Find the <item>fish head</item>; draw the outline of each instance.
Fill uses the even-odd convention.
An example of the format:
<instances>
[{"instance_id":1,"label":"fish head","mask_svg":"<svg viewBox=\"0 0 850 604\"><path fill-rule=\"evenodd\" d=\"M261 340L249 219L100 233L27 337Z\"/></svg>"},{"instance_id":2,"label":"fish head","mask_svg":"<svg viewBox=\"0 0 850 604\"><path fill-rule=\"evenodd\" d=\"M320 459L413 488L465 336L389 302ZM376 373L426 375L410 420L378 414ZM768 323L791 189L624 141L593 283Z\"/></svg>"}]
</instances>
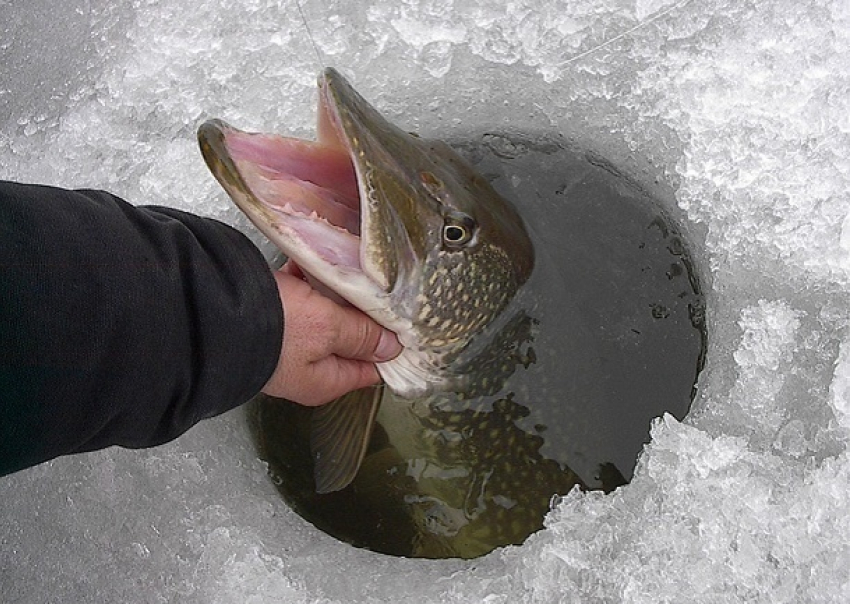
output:
<instances>
[{"instance_id":1,"label":"fish head","mask_svg":"<svg viewBox=\"0 0 850 604\"><path fill-rule=\"evenodd\" d=\"M418 137L391 124L334 69L328 68L319 77L318 142L243 132L215 119L204 123L197 134L208 167L240 208L262 232L320 286L358 308L385 327L397 333L404 349L398 358L377 365L383 379L396 394L407 397L456 388L463 377L452 372L452 359L500 315L534 268L533 246L517 210L445 143Z\"/></svg>"}]
</instances>

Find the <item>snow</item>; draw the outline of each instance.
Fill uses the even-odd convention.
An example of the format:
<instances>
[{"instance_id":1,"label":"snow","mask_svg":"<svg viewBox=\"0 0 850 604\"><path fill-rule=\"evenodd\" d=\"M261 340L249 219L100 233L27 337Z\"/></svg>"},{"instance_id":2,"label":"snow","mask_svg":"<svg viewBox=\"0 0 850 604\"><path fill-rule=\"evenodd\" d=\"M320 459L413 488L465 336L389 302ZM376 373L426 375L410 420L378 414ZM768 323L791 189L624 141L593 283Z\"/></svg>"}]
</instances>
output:
<instances>
[{"instance_id":1,"label":"snow","mask_svg":"<svg viewBox=\"0 0 850 604\"><path fill-rule=\"evenodd\" d=\"M0 4L0 178L111 190L135 203L159 203L193 211L250 229L207 172L193 138L202 120L217 116L246 129L313 135L316 77L322 62L336 66L394 122L436 137L481 130L564 133L651 185L657 177L678 206L703 267L708 293L709 353L692 413L681 423L667 416L657 421L632 483L610 495L570 493L549 514L546 528L524 543L470 562L397 559L351 548L313 529L283 504L256 457L240 411L202 423L175 442L149 451L112 450L57 460L0 480L0 599L5 602L733 602L850 602L850 104L850 3L843 0L762 3L625 0L421 0L357 2L302 0L314 46L296 3L284 0L147 0L143 2L13 2Z\"/></svg>"}]
</instances>

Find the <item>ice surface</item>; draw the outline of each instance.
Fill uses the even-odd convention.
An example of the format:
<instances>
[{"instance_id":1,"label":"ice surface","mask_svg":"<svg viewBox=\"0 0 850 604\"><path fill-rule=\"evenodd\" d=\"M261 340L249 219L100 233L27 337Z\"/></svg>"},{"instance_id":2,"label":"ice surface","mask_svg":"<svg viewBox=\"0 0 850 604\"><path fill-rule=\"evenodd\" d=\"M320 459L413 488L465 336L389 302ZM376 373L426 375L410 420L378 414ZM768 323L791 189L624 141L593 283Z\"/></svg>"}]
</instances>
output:
<instances>
[{"instance_id":1,"label":"ice surface","mask_svg":"<svg viewBox=\"0 0 850 604\"><path fill-rule=\"evenodd\" d=\"M606 0L424 0L363 2L303 0L303 12L323 61L338 67L392 120L430 135L474 130L558 131L589 146L650 185L658 177L681 209L703 261L709 294L710 350L694 410L683 424L666 417L658 422L631 484L610 495L569 493L528 543L470 562L397 560L350 548L314 530L281 503L256 459L239 412L199 425L176 442L150 451L113 450L59 460L0 480L0 599L4 602L737 602L850 602L850 90L850 3L843 0L761 2ZM270 0L168 0L54 3L43 1L0 4L0 178L111 189L135 203L158 203L188 209L248 228L208 174L192 141L198 123L214 115L245 128L312 134L318 61L295 2Z\"/></svg>"}]
</instances>

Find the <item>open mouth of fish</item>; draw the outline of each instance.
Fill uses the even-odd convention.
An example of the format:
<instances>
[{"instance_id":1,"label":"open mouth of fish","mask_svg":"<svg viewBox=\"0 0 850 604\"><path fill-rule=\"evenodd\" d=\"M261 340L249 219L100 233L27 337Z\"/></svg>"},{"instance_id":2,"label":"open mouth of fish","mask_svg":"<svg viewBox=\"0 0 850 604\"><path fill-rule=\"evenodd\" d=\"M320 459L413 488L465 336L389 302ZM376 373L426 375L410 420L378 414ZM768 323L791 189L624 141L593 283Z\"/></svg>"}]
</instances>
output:
<instances>
[{"instance_id":1,"label":"open mouth of fish","mask_svg":"<svg viewBox=\"0 0 850 604\"><path fill-rule=\"evenodd\" d=\"M533 247L518 212L444 142L417 137L391 124L336 71L328 67L319 78L318 129L317 141L243 132L218 120L207 121L197 131L202 153L213 174L244 213L287 256L297 264L313 287L339 301L340 297L398 335L404 349L397 358L378 364L378 371L394 394L408 397L463 386L467 377L449 366L449 360L478 349L466 346L500 314L533 267Z\"/></svg>"},{"instance_id":2,"label":"open mouth of fish","mask_svg":"<svg viewBox=\"0 0 850 604\"><path fill-rule=\"evenodd\" d=\"M220 120L210 120L200 127L198 135L204 157L210 169L242 211L246 213L255 225L309 276L391 329L403 329L396 316L382 312L380 300L388 294L394 277L382 268L384 254L365 237L372 217L360 200L367 196L366 176L358 173L369 169L368 164L356 162L358 137L355 122L374 117L367 112L374 110L357 95L337 72L330 69L321 74L319 85L318 140L312 141L267 134L242 132ZM404 232L402 228L392 236L397 250L404 241Z\"/></svg>"}]
</instances>

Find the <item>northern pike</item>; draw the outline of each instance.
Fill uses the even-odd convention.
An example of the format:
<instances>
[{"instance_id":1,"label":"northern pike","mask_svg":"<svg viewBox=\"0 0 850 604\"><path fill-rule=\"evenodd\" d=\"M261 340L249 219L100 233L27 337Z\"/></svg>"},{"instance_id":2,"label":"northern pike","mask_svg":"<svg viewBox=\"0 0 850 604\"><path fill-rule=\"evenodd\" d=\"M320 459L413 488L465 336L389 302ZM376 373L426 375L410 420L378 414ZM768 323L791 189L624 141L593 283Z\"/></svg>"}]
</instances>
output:
<instances>
[{"instance_id":1,"label":"northern pike","mask_svg":"<svg viewBox=\"0 0 850 604\"><path fill-rule=\"evenodd\" d=\"M404 351L396 359L377 365L384 384L352 393L311 412L310 440L316 492L333 493L353 484L409 519L417 545L408 555L474 557L503 544L519 543L541 526L552 495L579 486L612 488L625 481L610 460L594 458L588 451L616 435L602 429L606 393L587 367L600 361L593 339L571 312L567 289L546 270L546 256L536 253L532 233L515 206L444 142L422 138L392 125L335 70L328 68L319 77L317 142L241 131L215 119L202 124L198 133L202 153L213 174L248 218L322 289L347 301L399 336ZM375 425L379 423L386 452L364 460ZM570 352L558 344L570 340Z\"/></svg>"}]
</instances>

